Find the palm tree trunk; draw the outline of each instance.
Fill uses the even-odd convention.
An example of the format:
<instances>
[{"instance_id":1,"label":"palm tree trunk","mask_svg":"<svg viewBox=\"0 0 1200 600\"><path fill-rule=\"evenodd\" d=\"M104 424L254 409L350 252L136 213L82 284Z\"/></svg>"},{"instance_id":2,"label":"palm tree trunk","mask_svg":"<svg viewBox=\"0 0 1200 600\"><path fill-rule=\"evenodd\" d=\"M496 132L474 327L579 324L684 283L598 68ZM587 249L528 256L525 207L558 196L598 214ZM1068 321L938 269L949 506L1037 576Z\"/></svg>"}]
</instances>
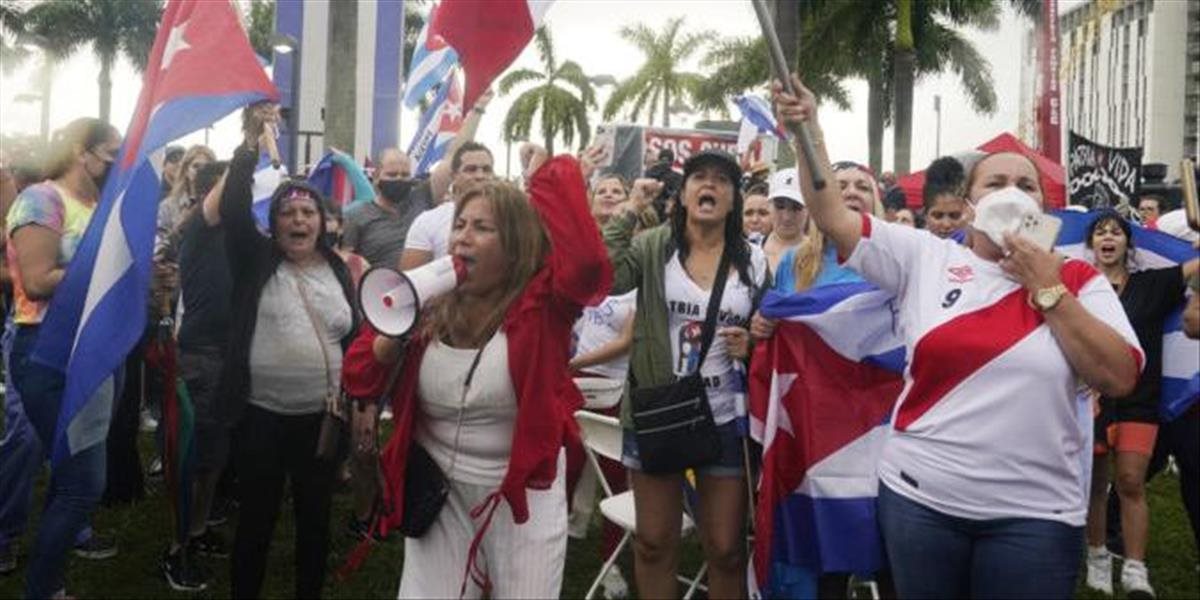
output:
<instances>
[{"instance_id":1,"label":"palm tree trunk","mask_svg":"<svg viewBox=\"0 0 1200 600\"><path fill-rule=\"evenodd\" d=\"M107 124L110 120L112 80L111 79L111 66L115 56L103 56L100 57L100 71L98 77L98 82L100 95L99 100L99 119Z\"/></svg>"},{"instance_id":2,"label":"palm tree trunk","mask_svg":"<svg viewBox=\"0 0 1200 600\"><path fill-rule=\"evenodd\" d=\"M670 126L670 93L668 89L664 88L663 91L663 126L669 128Z\"/></svg>"},{"instance_id":3,"label":"palm tree trunk","mask_svg":"<svg viewBox=\"0 0 1200 600\"><path fill-rule=\"evenodd\" d=\"M884 104L886 100L884 96L883 73L879 70L874 70L868 78L869 91L868 98L868 119L869 165L874 172L882 173L882 148L884 129Z\"/></svg>"},{"instance_id":4,"label":"palm tree trunk","mask_svg":"<svg viewBox=\"0 0 1200 600\"><path fill-rule=\"evenodd\" d=\"M356 97L357 17L357 2L334 2L329 5L327 57L324 120L324 146L342 149L353 154L356 150L355 145L356 129Z\"/></svg>"},{"instance_id":5,"label":"palm tree trunk","mask_svg":"<svg viewBox=\"0 0 1200 600\"><path fill-rule=\"evenodd\" d=\"M896 0L897 14L897 23L894 62L893 67L893 92L894 102L893 121L895 125L894 150L894 171L897 176L908 174L910 170L912 101L913 95L915 58L912 26L913 10L913 0Z\"/></svg>"}]
</instances>

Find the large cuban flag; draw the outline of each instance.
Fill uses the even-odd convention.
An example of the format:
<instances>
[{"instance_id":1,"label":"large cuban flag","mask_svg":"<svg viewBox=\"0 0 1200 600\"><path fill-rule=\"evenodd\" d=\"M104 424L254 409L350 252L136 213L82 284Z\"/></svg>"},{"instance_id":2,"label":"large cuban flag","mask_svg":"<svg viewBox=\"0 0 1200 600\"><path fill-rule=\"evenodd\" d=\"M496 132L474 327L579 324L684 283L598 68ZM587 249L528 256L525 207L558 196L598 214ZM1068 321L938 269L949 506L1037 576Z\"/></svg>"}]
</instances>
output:
<instances>
[{"instance_id":1,"label":"large cuban flag","mask_svg":"<svg viewBox=\"0 0 1200 600\"><path fill-rule=\"evenodd\" d=\"M429 17L416 42L408 73L403 105L410 109L415 108L428 92L443 81L452 68L458 64L458 55L453 48L449 47L440 34L430 32L440 6L436 5L431 9Z\"/></svg>"},{"instance_id":2,"label":"large cuban flag","mask_svg":"<svg viewBox=\"0 0 1200 600\"><path fill-rule=\"evenodd\" d=\"M428 173L437 162L443 157L451 142L462 126L463 118L462 90L455 71L451 71L440 85L435 99L422 116L419 126L408 149L408 153L415 166L413 174L418 176Z\"/></svg>"},{"instance_id":3,"label":"large cuban flag","mask_svg":"<svg viewBox=\"0 0 1200 600\"><path fill-rule=\"evenodd\" d=\"M278 95L255 56L233 6L227 1L199 0L169 0L149 58L137 106L97 208L63 280L53 297L32 358L65 373L66 381L51 456L54 463L99 441L107 432L108 414L100 414L101 403L91 401L97 388L124 362L124 358L143 333L160 181L162 149L168 142L207 126L242 106L262 100L277 100Z\"/></svg>"},{"instance_id":4,"label":"large cuban flag","mask_svg":"<svg viewBox=\"0 0 1200 600\"><path fill-rule=\"evenodd\" d=\"M1165 322L1162 353L1163 361L1163 380L1161 404L1162 416L1168 421L1180 415L1200 397L1200 346L1200 342L1186 337L1182 330L1182 305ZM1135 264L1134 270L1162 268L1176 266L1197 257L1196 251L1188 242L1160 231L1146 228L1130 222L1133 234ZM1090 261L1093 257L1085 244L1087 229L1100 213L1096 211L1088 213L1069 211L1059 211L1055 214L1063 219L1063 226L1059 236L1057 249L1066 255Z\"/></svg>"},{"instance_id":5,"label":"large cuban flag","mask_svg":"<svg viewBox=\"0 0 1200 600\"><path fill-rule=\"evenodd\" d=\"M762 472L757 503L754 550L750 572L751 588L768 597L816 597L816 578L823 572L871 573L880 569L883 559L882 543L876 522L877 462L892 408L903 386L904 342L895 327L891 296L864 281L832 284L789 296L770 291L763 299L761 314L779 320L774 337L754 350L749 386L751 434L763 444Z\"/></svg>"}]
</instances>

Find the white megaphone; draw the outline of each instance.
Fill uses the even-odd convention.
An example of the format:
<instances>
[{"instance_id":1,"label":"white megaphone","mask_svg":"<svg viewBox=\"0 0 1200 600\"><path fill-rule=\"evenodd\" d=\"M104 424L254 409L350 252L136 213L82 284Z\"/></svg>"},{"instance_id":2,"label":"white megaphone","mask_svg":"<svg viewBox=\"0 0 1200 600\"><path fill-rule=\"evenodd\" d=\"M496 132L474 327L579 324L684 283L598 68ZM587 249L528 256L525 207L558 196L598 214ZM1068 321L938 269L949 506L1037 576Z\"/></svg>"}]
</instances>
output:
<instances>
[{"instance_id":1,"label":"white megaphone","mask_svg":"<svg viewBox=\"0 0 1200 600\"><path fill-rule=\"evenodd\" d=\"M466 270L462 262L449 255L417 268L403 272L386 267L373 267L363 277L359 287L360 303L364 316L374 329L383 335L399 337L409 333L417 323L420 312L430 301L454 289L465 278Z\"/></svg>"}]
</instances>

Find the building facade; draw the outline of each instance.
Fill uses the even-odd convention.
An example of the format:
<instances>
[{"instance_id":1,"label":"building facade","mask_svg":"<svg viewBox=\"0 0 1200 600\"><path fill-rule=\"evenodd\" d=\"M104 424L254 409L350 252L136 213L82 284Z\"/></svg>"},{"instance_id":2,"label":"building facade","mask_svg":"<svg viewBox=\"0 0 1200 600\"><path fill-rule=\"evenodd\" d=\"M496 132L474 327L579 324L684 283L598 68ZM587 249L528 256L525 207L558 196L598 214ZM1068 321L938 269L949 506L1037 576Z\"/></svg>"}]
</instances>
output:
<instances>
[{"instance_id":1,"label":"building facade","mask_svg":"<svg viewBox=\"0 0 1200 600\"><path fill-rule=\"evenodd\" d=\"M1064 126L1062 141L1066 145L1070 129L1096 142L1116 147L1143 146L1143 161L1169 164L1169 178L1178 177L1178 162L1183 157L1200 155L1200 0L1095 0L1070 7L1059 14L1061 107ZM1035 53L1029 50L1023 58L1020 132L1027 142L1036 139L1035 111L1037 88L1037 67ZM1026 38L1031 49L1036 38L1031 27Z\"/></svg>"}]
</instances>

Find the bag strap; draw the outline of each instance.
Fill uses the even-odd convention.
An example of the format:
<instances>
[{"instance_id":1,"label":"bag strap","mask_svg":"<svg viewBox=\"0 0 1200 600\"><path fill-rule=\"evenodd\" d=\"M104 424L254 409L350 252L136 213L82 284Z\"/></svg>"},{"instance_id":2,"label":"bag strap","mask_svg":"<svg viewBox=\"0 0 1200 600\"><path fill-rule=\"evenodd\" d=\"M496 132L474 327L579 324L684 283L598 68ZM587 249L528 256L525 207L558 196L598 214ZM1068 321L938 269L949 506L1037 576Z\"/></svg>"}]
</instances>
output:
<instances>
[{"instance_id":1,"label":"bag strap","mask_svg":"<svg viewBox=\"0 0 1200 600\"><path fill-rule=\"evenodd\" d=\"M701 349L695 372L699 373L708 352L715 337L716 323L718 316L730 265L730 253L727 244L722 253L717 272L709 298L705 320L702 329L702 338Z\"/></svg>"},{"instance_id":2,"label":"bag strap","mask_svg":"<svg viewBox=\"0 0 1200 600\"><path fill-rule=\"evenodd\" d=\"M284 263L291 272L296 283L303 306L316 335L324 362L327 385L327 397L332 398L337 394L333 383L330 362L324 338L325 330L324 324L320 317L313 309L308 294L308 287L303 278L303 274L291 264ZM327 407L329 409L337 407Z\"/></svg>"}]
</instances>

